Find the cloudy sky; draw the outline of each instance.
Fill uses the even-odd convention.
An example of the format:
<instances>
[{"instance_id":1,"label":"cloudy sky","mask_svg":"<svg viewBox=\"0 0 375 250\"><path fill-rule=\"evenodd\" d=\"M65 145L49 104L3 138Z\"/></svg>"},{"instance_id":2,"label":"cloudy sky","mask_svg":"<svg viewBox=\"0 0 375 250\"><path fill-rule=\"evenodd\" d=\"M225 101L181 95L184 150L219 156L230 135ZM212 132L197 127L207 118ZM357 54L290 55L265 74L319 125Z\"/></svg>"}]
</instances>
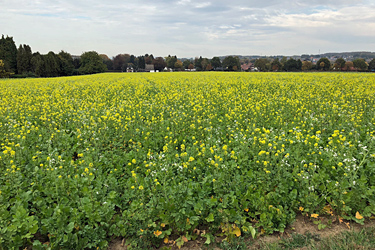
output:
<instances>
[{"instance_id":1,"label":"cloudy sky","mask_svg":"<svg viewBox=\"0 0 375 250\"><path fill-rule=\"evenodd\" d=\"M17 46L22 43L30 45L33 51L44 53L51 51L58 52L62 50L78 55L86 51L94 50L112 57L120 53L127 53L137 55L151 53L157 56L177 55L179 57L190 57L201 56L208 57L226 55L276 55L315 54L327 52L364 51L375 51L375 0L230 0L161 0L157 1L145 0L114 0L108 1L90 0L0 0L0 34L13 36Z\"/></svg>"}]
</instances>

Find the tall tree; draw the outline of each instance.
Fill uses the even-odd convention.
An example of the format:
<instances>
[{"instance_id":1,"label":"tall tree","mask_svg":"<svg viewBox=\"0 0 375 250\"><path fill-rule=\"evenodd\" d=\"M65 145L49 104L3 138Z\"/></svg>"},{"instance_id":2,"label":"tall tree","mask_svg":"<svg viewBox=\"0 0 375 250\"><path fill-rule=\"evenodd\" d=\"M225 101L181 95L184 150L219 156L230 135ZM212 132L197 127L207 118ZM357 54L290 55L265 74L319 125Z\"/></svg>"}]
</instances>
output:
<instances>
[{"instance_id":1,"label":"tall tree","mask_svg":"<svg viewBox=\"0 0 375 250\"><path fill-rule=\"evenodd\" d=\"M370 61L368 69L371 71L375 71L375 58Z\"/></svg>"},{"instance_id":2,"label":"tall tree","mask_svg":"<svg viewBox=\"0 0 375 250\"><path fill-rule=\"evenodd\" d=\"M60 51L62 52L59 52L58 56L60 60L60 64L61 74L63 76L69 76L73 75L74 71L74 68L73 59L70 53L64 51Z\"/></svg>"},{"instance_id":3,"label":"tall tree","mask_svg":"<svg viewBox=\"0 0 375 250\"><path fill-rule=\"evenodd\" d=\"M78 71L82 74L88 74L101 73L106 71L107 69L106 65L104 64L102 59L96 51L89 51L91 52L86 52L81 55L81 65Z\"/></svg>"},{"instance_id":4,"label":"tall tree","mask_svg":"<svg viewBox=\"0 0 375 250\"><path fill-rule=\"evenodd\" d=\"M103 62L107 67L108 70L113 70L113 62L108 56L104 54L103 54L98 55L102 58Z\"/></svg>"},{"instance_id":5,"label":"tall tree","mask_svg":"<svg viewBox=\"0 0 375 250\"><path fill-rule=\"evenodd\" d=\"M44 76L49 77L56 77L60 75L60 59L54 52L50 51L48 54L43 56L44 62L44 66L45 70L44 72Z\"/></svg>"},{"instance_id":6,"label":"tall tree","mask_svg":"<svg viewBox=\"0 0 375 250\"><path fill-rule=\"evenodd\" d=\"M0 59L3 60L5 70L9 72L15 73L17 70L17 48L13 39L13 37L8 37L8 35L5 39L3 34L0 40Z\"/></svg>"},{"instance_id":7,"label":"tall tree","mask_svg":"<svg viewBox=\"0 0 375 250\"><path fill-rule=\"evenodd\" d=\"M195 67L197 71L201 71L203 70L202 65L202 63L203 59L201 55L198 59L198 57L195 58L194 63Z\"/></svg>"},{"instance_id":8,"label":"tall tree","mask_svg":"<svg viewBox=\"0 0 375 250\"><path fill-rule=\"evenodd\" d=\"M265 58L259 58L255 60L254 66L260 71L267 71L268 69L269 60Z\"/></svg>"},{"instance_id":9,"label":"tall tree","mask_svg":"<svg viewBox=\"0 0 375 250\"><path fill-rule=\"evenodd\" d=\"M322 70L326 71L330 70L331 64L329 60L330 59L323 57L325 58L320 58L317 63L316 66L318 70Z\"/></svg>"},{"instance_id":10,"label":"tall tree","mask_svg":"<svg viewBox=\"0 0 375 250\"><path fill-rule=\"evenodd\" d=\"M2 60L0 60L0 78L8 78L10 75L10 73L5 70L5 66Z\"/></svg>"},{"instance_id":11,"label":"tall tree","mask_svg":"<svg viewBox=\"0 0 375 250\"><path fill-rule=\"evenodd\" d=\"M342 70L343 67L344 69L345 63L346 61L342 58L338 58L335 62L335 68L339 69L337 70Z\"/></svg>"},{"instance_id":12,"label":"tall tree","mask_svg":"<svg viewBox=\"0 0 375 250\"><path fill-rule=\"evenodd\" d=\"M211 60L211 64L214 69L216 70L216 68L222 67L222 65L221 61L219 57L213 57Z\"/></svg>"},{"instance_id":13,"label":"tall tree","mask_svg":"<svg viewBox=\"0 0 375 250\"><path fill-rule=\"evenodd\" d=\"M356 69L360 71L367 71L368 67L368 65L364 59L360 58L353 60L353 64Z\"/></svg>"},{"instance_id":14,"label":"tall tree","mask_svg":"<svg viewBox=\"0 0 375 250\"><path fill-rule=\"evenodd\" d=\"M175 56L170 56L169 54L169 56L165 58L165 61L168 68L175 69L175 64L177 61L177 57Z\"/></svg>"},{"instance_id":15,"label":"tall tree","mask_svg":"<svg viewBox=\"0 0 375 250\"><path fill-rule=\"evenodd\" d=\"M179 60L177 60L174 66L175 70L177 70L181 71L183 68L183 63Z\"/></svg>"},{"instance_id":16,"label":"tall tree","mask_svg":"<svg viewBox=\"0 0 375 250\"><path fill-rule=\"evenodd\" d=\"M143 56L139 56L137 57L138 61L138 68L141 69L145 69L145 57Z\"/></svg>"},{"instance_id":17,"label":"tall tree","mask_svg":"<svg viewBox=\"0 0 375 250\"><path fill-rule=\"evenodd\" d=\"M19 74L25 74L32 71L31 66L32 52L30 46L23 44L25 45L20 45L17 52L17 70Z\"/></svg>"},{"instance_id":18,"label":"tall tree","mask_svg":"<svg viewBox=\"0 0 375 250\"><path fill-rule=\"evenodd\" d=\"M166 66L166 62L165 62L163 57L158 57L154 59L153 58L152 64L154 65L154 69L156 70L163 71Z\"/></svg>"},{"instance_id":19,"label":"tall tree","mask_svg":"<svg viewBox=\"0 0 375 250\"><path fill-rule=\"evenodd\" d=\"M312 69L313 65L311 61L303 61L302 64L301 70L303 71L307 71Z\"/></svg>"},{"instance_id":20,"label":"tall tree","mask_svg":"<svg viewBox=\"0 0 375 250\"><path fill-rule=\"evenodd\" d=\"M280 63L279 58L275 58L271 63L271 70L274 71L281 71L282 67L282 64Z\"/></svg>"},{"instance_id":21,"label":"tall tree","mask_svg":"<svg viewBox=\"0 0 375 250\"><path fill-rule=\"evenodd\" d=\"M128 54L118 54L113 60L113 69L116 70L126 71L126 70L128 66L129 61L130 63L130 57L132 57Z\"/></svg>"},{"instance_id":22,"label":"tall tree","mask_svg":"<svg viewBox=\"0 0 375 250\"><path fill-rule=\"evenodd\" d=\"M184 60L183 63L183 67L186 69L188 69L189 66L192 62L189 60Z\"/></svg>"},{"instance_id":23,"label":"tall tree","mask_svg":"<svg viewBox=\"0 0 375 250\"><path fill-rule=\"evenodd\" d=\"M33 54L31 61L32 72L36 75L39 76L45 76L45 70L44 59L42 55L38 52L37 52Z\"/></svg>"},{"instance_id":24,"label":"tall tree","mask_svg":"<svg viewBox=\"0 0 375 250\"><path fill-rule=\"evenodd\" d=\"M225 57L222 63L222 65L226 70L233 71L237 71L241 69L241 67L240 62L238 57L228 56L226 57Z\"/></svg>"}]
</instances>

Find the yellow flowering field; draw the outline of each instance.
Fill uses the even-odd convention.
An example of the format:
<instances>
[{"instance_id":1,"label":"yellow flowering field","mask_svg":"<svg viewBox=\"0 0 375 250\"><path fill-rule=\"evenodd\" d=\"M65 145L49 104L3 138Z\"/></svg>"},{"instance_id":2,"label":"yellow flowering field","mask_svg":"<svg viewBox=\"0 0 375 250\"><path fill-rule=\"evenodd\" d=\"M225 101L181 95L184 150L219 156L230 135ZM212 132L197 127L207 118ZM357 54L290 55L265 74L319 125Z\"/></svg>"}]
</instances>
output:
<instances>
[{"instance_id":1,"label":"yellow flowering field","mask_svg":"<svg viewBox=\"0 0 375 250\"><path fill-rule=\"evenodd\" d=\"M375 80L374 74L316 73L236 73L218 72L190 73L160 73L108 74L42 79L0 79L0 248L18 249L32 246L36 249L105 249L112 237L128 238L127 244L137 250L172 243L181 246L184 242L201 237L208 245L216 235L223 235L229 240L234 237L282 232L300 213L315 221L324 216L361 223L375 215Z\"/></svg>"}]
</instances>

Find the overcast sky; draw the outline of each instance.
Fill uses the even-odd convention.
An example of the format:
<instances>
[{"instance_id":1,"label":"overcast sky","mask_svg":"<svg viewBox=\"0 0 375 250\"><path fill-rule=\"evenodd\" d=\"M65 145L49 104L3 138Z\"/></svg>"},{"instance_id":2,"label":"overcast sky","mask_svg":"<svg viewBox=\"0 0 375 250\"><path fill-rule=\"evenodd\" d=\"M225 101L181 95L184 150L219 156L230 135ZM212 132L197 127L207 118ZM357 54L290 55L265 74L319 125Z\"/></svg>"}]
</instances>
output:
<instances>
[{"instance_id":1,"label":"overcast sky","mask_svg":"<svg viewBox=\"0 0 375 250\"><path fill-rule=\"evenodd\" d=\"M94 50L110 57L123 53L138 55L149 53L159 56L175 55L182 57L236 55L295 55L304 53L311 54L330 52L363 51L375 51L375 0L300 0L294 1L286 0L175 0L160 0L156 1L146 0L114 0L110 1L88 0L69 0L65 1L53 0L0 0L0 34L12 36L17 44L29 44L33 51L44 53L51 51L58 52L63 50L75 55L79 55L86 51Z\"/></svg>"}]
</instances>

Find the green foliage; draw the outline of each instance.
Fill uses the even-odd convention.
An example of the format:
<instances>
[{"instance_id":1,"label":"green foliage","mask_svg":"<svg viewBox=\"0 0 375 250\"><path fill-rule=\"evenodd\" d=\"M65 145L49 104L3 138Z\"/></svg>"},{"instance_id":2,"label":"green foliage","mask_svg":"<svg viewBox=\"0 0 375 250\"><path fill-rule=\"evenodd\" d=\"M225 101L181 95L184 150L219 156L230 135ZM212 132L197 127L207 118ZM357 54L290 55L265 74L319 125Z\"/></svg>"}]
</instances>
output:
<instances>
[{"instance_id":1,"label":"green foliage","mask_svg":"<svg viewBox=\"0 0 375 250\"><path fill-rule=\"evenodd\" d=\"M222 63L222 66L226 69L230 71L240 71L241 69L241 65L238 57L228 56L226 57L225 57Z\"/></svg>"},{"instance_id":2,"label":"green foliage","mask_svg":"<svg viewBox=\"0 0 375 250\"><path fill-rule=\"evenodd\" d=\"M16 79L0 81L0 174L0 232L2 248L24 248L32 245L40 250L47 241L51 249L106 249L110 237L123 237L135 249L150 249L161 244L166 239L176 240L180 246L200 235L207 244L214 242L215 236L222 235L231 244L244 237L283 232L299 212L316 217L329 213L361 224L375 213L375 148L374 91L375 81L371 74L347 74L327 73L311 74L196 73L173 74L107 74L49 79Z\"/></svg>"},{"instance_id":3,"label":"green foliage","mask_svg":"<svg viewBox=\"0 0 375 250\"><path fill-rule=\"evenodd\" d=\"M0 60L2 60L4 64L5 71L12 73L16 73L17 71L17 48L13 39L13 37L8 37L7 35L6 39L3 34L0 40Z\"/></svg>"},{"instance_id":4,"label":"green foliage","mask_svg":"<svg viewBox=\"0 0 375 250\"><path fill-rule=\"evenodd\" d=\"M17 68L18 74L26 74L32 70L31 60L32 58L32 52L30 46L24 44L19 46L17 54Z\"/></svg>"},{"instance_id":5,"label":"green foliage","mask_svg":"<svg viewBox=\"0 0 375 250\"><path fill-rule=\"evenodd\" d=\"M81 55L81 65L79 69L80 74L92 74L105 72L107 69L106 65L103 62L101 58L98 53L94 51L89 51L91 52L86 52Z\"/></svg>"},{"instance_id":6,"label":"green foliage","mask_svg":"<svg viewBox=\"0 0 375 250\"><path fill-rule=\"evenodd\" d=\"M354 61L353 59L353 64L356 69L357 67L357 70L362 71L367 71L368 67L368 65L364 59L355 59Z\"/></svg>"},{"instance_id":7,"label":"green foliage","mask_svg":"<svg viewBox=\"0 0 375 250\"><path fill-rule=\"evenodd\" d=\"M316 66L318 70L322 70L326 71L330 70L331 64L329 60L327 59L329 58L320 58L316 64Z\"/></svg>"},{"instance_id":8,"label":"green foliage","mask_svg":"<svg viewBox=\"0 0 375 250\"><path fill-rule=\"evenodd\" d=\"M11 74L5 70L5 68L4 64L2 60L0 60L0 78L8 78Z\"/></svg>"}]
</instances>

